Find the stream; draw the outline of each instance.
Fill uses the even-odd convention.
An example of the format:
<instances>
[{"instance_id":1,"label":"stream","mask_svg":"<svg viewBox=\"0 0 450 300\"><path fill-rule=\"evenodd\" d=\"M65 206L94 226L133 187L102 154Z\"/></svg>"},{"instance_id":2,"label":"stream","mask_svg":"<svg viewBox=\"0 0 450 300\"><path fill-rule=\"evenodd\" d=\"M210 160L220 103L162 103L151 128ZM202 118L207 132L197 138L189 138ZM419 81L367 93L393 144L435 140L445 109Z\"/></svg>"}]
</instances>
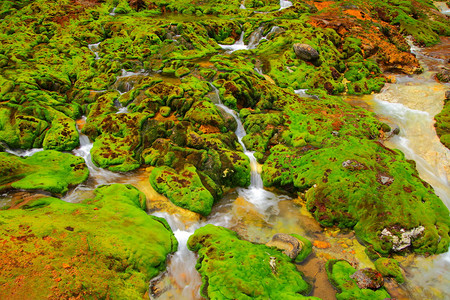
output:
<instances>
[{"instance_id":1,"label":"stream","mask_svg":"<svg viewBox=\"0 0 450 300\"><path fill-rule=\"evenodd\" d=\"M88 181L78 186L61 199L68 202L76 202L93 196L93 189L99 185L113 183L131 183L146 194L151 215L166 218L179 243L178 251L169 257L167 270L150 283L149 294L151 299L203 299L200 295L201 278L195 268L197 255L187 249L186 242L197 228L210 224L227 227L235 231L242 237L252 242L267 243L275 233L297 233L311 240L325 243L326 247L315 247L312 255L297 268L304 273L306 280L313 285L312 295L325 299L335 299L336 291L328 281L324 262L332 257L345 259L361 268L374 266L364 252L364 248L356 239L353 231L334 228L322 228L305 208L296 205L296 199L274 190L264 189L260 173L260 168L252 152L247 150L242 140L246 133L238 114L223 104L217 89L211 84L210 99L222 113L231 115L237 122L236 136L251 165L251 183L249 187L231 190L216 204L208 217L202 217L177 210L171 211L162 209L152 202L169 201L154 191L148 180L148 170L144 169L128 173L115 173L96 167L89 154L94 144L80 132L86 117L76 122L80 135L80 145L73 154L84 158L90 172ZM398 126L401 133L384 142L388 147L400 149L408 158L416 161L421 178L431 184L440 198L450 208L450 188L448 175L450 170L450 151L442 145L436 135L433 124L433 118L442 108L445 91L450 89L450 85L436 82L433 78L434 71L445 64L448 58L448 45L445 59L428 55L419 48L411 48L421 61L425 70L423 74L411 76L401 75L395 77L396 82L385 86L381 93L360 97L349 97L349 101L375 112L379 118L393 127ZM441 255L426 257L413 256L397 257L406 272L406 283L399 287L388 285L389 292L398 299L450 299L450 252ZM266 39L262 35L264 30L261 26L251 34L248 45L244 45L244 31L234 45L220 45L228 53L256 48L261 40ZM133 84L128 81L122 84L121 79L150 75L143 70L134 73L123 70L113 87L122 94L133 89ZM6 150L16 155L27 156L43 149L32 149L25 151ZM87 45L98 60L100 43ZM293 5L289 1L280 1L280 10ZM307 94L305 90L295 90L299 96L316 97ZM118 113L127 113L126 107L118 107ZM240 8L245 9L244 0Z\"/></svg>"}]
</instances>

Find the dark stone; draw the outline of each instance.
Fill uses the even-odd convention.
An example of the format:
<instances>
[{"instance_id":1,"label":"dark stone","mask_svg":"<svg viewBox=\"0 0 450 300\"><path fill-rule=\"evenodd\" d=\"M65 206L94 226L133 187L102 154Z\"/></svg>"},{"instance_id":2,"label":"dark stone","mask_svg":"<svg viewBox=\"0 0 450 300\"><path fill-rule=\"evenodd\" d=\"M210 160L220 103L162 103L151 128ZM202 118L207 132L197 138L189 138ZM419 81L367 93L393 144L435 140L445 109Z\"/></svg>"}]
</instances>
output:
<instances>
[{"instance_id":1,"label":"dark stone","mask_svg":"<svg viewBox=\"0 0 450 300\"><path fill-rule=\"evenodd\" d=\"M298 58L299 58L306 61L314 62L318 61L319 57L319 55L318 51L311 46L307 44L303 44L297 43L293 45L293 47L294 51Z\"/></svg>"},{"instance_id":2,"label":"dark stone","mask_svg":"<svg viewBox=\"0 0 450 300\"><path fill-rule=\"evenodd\" d=\"M447 90L445 93L445 98L446 100L450 100L450 90Z\"/></svg>"},{"instance_id":3,"label":"dark stone","mask_svg":"<svg viewBox=\"0 0 450 300\"><path fill-rule=\"evenodd\" d=\"M355 280L357 284L360 289L370 289L375 290L380 288L383 287L384 283L383 277L381 273L373 269L369 268L365 268L357 271L352 275L350 277Z\"/></svg>"}]
</instances>

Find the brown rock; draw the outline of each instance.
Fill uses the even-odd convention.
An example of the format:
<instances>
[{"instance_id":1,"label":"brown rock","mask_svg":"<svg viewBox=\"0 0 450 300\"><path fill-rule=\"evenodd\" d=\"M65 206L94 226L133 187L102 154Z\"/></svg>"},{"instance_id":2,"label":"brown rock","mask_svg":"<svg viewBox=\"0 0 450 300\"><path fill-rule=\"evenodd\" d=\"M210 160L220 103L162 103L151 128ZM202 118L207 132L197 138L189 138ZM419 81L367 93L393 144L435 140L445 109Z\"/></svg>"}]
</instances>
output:
<instances>
[{"instance_id":1,"label":"brown rock","mask_svg":"<svg viewBox=\"0 0 450 300\"><path fill-rule=\"evenodd\" d=\"M350 277L355 280L359 288L364 289L370 289L375 290L380 288L384 285L384 281L381 273L371 268L367 268L359 270L352 275Z\"/></svg>"},{"instance_id":2,"label":"brown rock","mask_svg":"<svg viewBox=\"0 0 450 300\"><path fill-rule=\"evenodd\" d=\"M316 61L319 59L319 55L318 51L311 46L307 44L303 44L297 43L293 45L293 47L294 51L298 58L299 58L306 61L312 61L310 62Z\"/></svg>"},{"instance_id":3,"label":"brown rock","mask_svg":"<svg viewBox=\"0 0 450 300\"><path fill-rule=\"evenodd\" d=\"M303 246L303 242L300 241L294 237L288 234L282 233L276 233L272 238L272 240L265 244L267 245L265 246L274 247L284 251L282 252L292 259L295 259L300 251L302 250Z\"/></svg>"}]
</instances>

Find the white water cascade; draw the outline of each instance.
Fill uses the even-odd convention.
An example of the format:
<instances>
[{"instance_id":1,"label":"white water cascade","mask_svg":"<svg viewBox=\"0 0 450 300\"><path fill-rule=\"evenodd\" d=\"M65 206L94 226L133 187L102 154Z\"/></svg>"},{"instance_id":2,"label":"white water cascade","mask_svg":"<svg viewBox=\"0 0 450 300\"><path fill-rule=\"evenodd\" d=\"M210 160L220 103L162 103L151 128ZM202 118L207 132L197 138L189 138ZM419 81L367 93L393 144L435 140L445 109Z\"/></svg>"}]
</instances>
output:
<instances>
[{"instance_id":1,"label":"white water cascade","mask_svg":"<svg viewBox=\"0 0 450 300\"><path fill-rule=\"evenodd\" d=\"M34 148L25 150L19 149L7 149L9 148L5 149L6 150L4 151L17 156L26 157L31 156L36 153L45 150L42 148Z\"/></svg>"},{"instance_id":2,"label":"white water cascade","mask_svg":"<svg viewBox=\"0 0 450 300\"><path fill-rule=\"evenodd\" d=\"M114 183L119 182L125 183L120 179L126 177L119 173L115 173L105 169L96 166L92 161L90 152L93 147L93 144L86 135L82 134L80 129L77 124L77 129L79 133L80 146L73 150L72 153L76 156L82 157L84 159L87 166L89 170L89 179L85 182L76 186L76 188L70 191L61 199L67 202L77 202L83 198L81 195L92 190L101 185ZM83 116L82 121L84 123L87 117Z\"/></svg>"},{"instance_id":3,"label":"white water cascade","mask_svg":"<svg viewBox=\"0 0 450 300\"><path fill-rule=\"evenodd\" d=\"M288 199L276 195L264 189L262 179L259 170L259 166L254 156L254 152L248 151L242 140L246 133L243 125L237 113L223 104L220 99L220 94L216 87L210 84L213 90L213 101L215 105L234 118L237 124L237 128L235 132L239 142L243 149L245 155L249 158L251 169L251 182L249 188L239 188L238 191L239 195L244 198L247 202L252 203L259 211L262 214L266 213L268 209L276 210L278 201Z\"/></svg>"},{"instance_id":4,"label":"white water cascade","mask_svg":"<svg viewBox=\"0 0 450 300\"><path fill-rule=\"evenodd\" d=\"M195 231L195 230L208 224L225 227L230 227L231 223L231 218L223 214L219 213L212 214L207 220L199 223L191 224L184 222L178 216L164 212L156 212L151 215L163 218L168 222L178 242L178 250L169 258L167 271L155 279L151 281L149 293L151 299L201 299L200 292L201 278L195 267L197 260L196 254L191 251L186 247L189 238ZM152 295L152 289L156 288L161 293L157 295Z\"/></svg>"},{"instance_id":5,"label":"white water cascade","mask_svg":"<svg viewBox=\"0 0 450 300\"><path fill-rule=\"evenodd\" d=\"M98 43L93 44L89 44L88 46L89 50L95 54L95 59L98 60L100 59L100 57L98 53L99 47L99 46L101 42Z\"/></svg>"},{"instance_id":6,"label":"white water cascade","mask_svg":"<svg viewBox=\"0 0 450 300\"><path fill-rule=\"evenodd\" d=\"M251 33L249 37L249 41L247 45L245 45L244 40L245 31L242 31L240 37L238 41L231 45L229 45L219 44L219 45L222 49L226 50L226 53L233 53L234 51L243 50L248 50L255 49L259 44L261 40L266 39L266 36L263 36L264 28L265 27L259 26L255 31ZM271 33L270 31L269 34Z\"/></svg>"},{"instance_id":7,"label":"white water cascade","mask_svg":"<svg viewBox=\"0 0 450 300\"><path fill-rule=\"evenodd\" d=\"M278 10L282 10L290 7L294 4L290 1L282 0L280 0L280 9Z\"/></svg>"}]
</instances>

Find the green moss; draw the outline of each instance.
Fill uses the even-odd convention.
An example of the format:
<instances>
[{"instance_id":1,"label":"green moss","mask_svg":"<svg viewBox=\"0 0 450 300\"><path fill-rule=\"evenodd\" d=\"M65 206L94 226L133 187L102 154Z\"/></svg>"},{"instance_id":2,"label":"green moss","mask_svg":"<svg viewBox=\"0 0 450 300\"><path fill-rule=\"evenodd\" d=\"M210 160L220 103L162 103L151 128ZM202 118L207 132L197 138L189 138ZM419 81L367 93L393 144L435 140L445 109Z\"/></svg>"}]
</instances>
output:
<instances>
[{"instance_id":1,"label":"green moss","mask_svg":"<svg viewBox=\"0 0 450 300\"><path fill-rule=\"evenodd\" d=\"M396 281L400 284L401 284L405 281L404 278L401 268L400 268L398 263L399 262L394 259L386 258L379 258L379 259L375 261L375 266L378 271L384 276L389 276L395 278Z\"/></svg>"},{"instance_id":2,"label":"green moss","mask_svg":"<svg viewBox=\"0 0 450 300\"><path fill-rule=\"evenodd\" d=\"M22 158L5 152L0 153L0 161L2 177L0 184L0 190L11 188L29 190L44 190L56 194L64 194L70 186L76 185L81 183L87 179L89 172L83 158L77 157L66 153L62 153L52 150L36 152L33 156Z\"/></svg>"},{"instance_id":3,"label":"green moss","mask_svg":"<svg viewBox=\"0 0 450 300\"><path fill-rule=\"evenodd\" d=\"M374 291L369 289L360 289L357 284L355 280L350 277L352 275L357 271L347 261L341 260L329 260L326 264L326 268L329 280L338 290L336 297L338 300L363 299L378 299L382 300L386 299L390 299L390 296L384 288L379 289Z\"/></svg>"},{"instance_id":4,"label":"green moss","mask_svg":"<svg viewBox=\"0 0 450 300\"><path fill-rule=\"evenodd\" d=\"M436 121L435 125L437 135L440 137L441 143L445 146L450 149L450 101L446 100L444 104L444 106L441 112L434 117Z\"/></svg>"},{"instance_id":5,"label":"green moss","mask_svg":"<svg viewBox=\"0 0 450 300\"><path fill-rule=\"evenodd\" d=\"M197 172L196 167L187 165L179 173L168 167L158 167L153 169L150 175L150 183L156 191L168 197L170 201L176 205L198 213L205 216L211 212L211 209L214 202L214 198L208 190L204 186L200 177Z\"/></svg>"},{"instance_id":6,"label":"green moss","mask_svg":"<svg viewBox=\"0 0 450 300\"><path fill-rule=\"evenodd\" d=\"M311 254L312 250L312 245L311 241L304 237L297 234L292 234L290 235L296 238L303 244L301 250L295 259L296 264L297 263L301 263L302 262Z\"/></svg>"},{"instance_id":7,"label":"green moss","mask_svg":"<svg viewBox=\"0 0 450 300\"><path fill-rule=\"evenodd\" d=\"M199 258L196 267L202 277L201 295L206 298L215 299L315 299L318 298L302 296L310 292L310 285L305 282L288 257L277 250L260 244L255 244L239 239L236 233L228 229L211 225L207 225L196 230L194 234L188 240L189 249L198 253Z\"/></svg>"},{"instance_id":8,"label":"green moss","mask_svg":"<svg viewBox=\"0 0 450 300\"><path fill-rule=\"evenodd\" d=\"M0 238L2 242L2 255L16 261L0 272L4 284L0 289L0 295L6 295L13 290L19 296L38 298L50 296L67 298L74 297L85 297L125 299L142 298L148 288L148 281L165 269L166 256L177 250L177 242L166 221L149 215L145 211L145 195L131 185L110 185L97 188L95 198L86 200L79 204L71 204L55 198L41 198L25 205L20 209L0 211ZM20 284L15 279L19 276L24 276L28 279ZM20 258L28 260L26 268L19 262ZM26 233L27 239L19 238Z\"/></svg>"}]
</instances>

